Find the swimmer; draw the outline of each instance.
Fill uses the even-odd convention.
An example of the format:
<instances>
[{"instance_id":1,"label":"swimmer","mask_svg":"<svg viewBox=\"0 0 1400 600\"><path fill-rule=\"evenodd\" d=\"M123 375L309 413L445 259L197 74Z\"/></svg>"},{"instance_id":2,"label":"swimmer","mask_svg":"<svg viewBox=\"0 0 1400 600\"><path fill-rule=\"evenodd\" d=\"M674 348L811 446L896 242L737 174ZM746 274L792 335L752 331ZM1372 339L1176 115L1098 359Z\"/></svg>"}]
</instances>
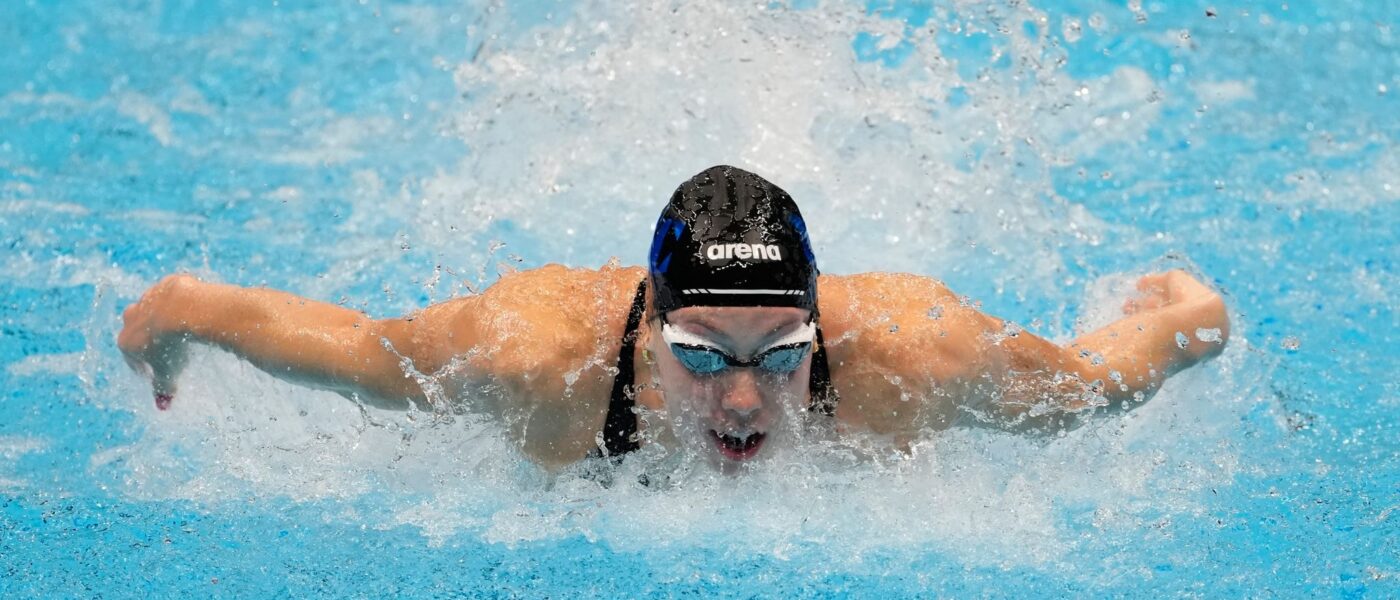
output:
<instances>
[{"instance_id":1,"label":"swimmer","mask_svg":"<svg viewBox=\"0 0 1400 600\"><path fill-rule=\"evenodd\" d=\"M902 449L921 434L965 423L1039 432L1070 427L1096 408L1130 408L1148 400L1170 375L1222 352L1231 328L1222 297L1182 270L1151 274L1137 281L1138 296L1124 302L1122 319L1061 346L981 312L935 279L906 274L819 275L803 219L790 195L763 178L735 167L716 166L698 174L676 189L655 227L647 268L571 269L556 265L504 275L484 292L435 304L406 317L375 320L358 311L273 290L207 283L185 274L165 277L125 311L118 344L132 368L151 377L157 408L171 409L191 342L224 348L274 376L383 408L441 410L457 401L500 419L526 456L553 469L596 455L621 456L652 440L689 447L726 472L767 455L785 432L784 418L834 419L836 431L880 434Z\"/></svg>"}]
</instances>

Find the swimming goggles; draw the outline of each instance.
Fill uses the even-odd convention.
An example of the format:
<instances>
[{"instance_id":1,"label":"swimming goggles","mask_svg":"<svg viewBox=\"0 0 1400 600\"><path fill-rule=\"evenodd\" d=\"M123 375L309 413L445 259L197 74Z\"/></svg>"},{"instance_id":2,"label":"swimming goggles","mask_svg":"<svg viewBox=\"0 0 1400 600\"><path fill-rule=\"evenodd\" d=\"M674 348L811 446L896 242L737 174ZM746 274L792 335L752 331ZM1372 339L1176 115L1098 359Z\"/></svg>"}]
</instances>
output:
<instances>
[{"instance_id":1,"label":"swimming goggles","mask_svg":"<svg viewBox=\"0 0 1400 600\"><path fill-rule=\"evenodd\" d=\"M803 327L773 342L747 360L741 360L724 351L705 338L690 333L663 322L662 329L663 340L669 345L672 352L685 368L696 374L713 374L731 367L756 367L774 373L789 373L797 369L811 348L816 329L814 322L808 321Z\"/></svg>"}]
</instances>

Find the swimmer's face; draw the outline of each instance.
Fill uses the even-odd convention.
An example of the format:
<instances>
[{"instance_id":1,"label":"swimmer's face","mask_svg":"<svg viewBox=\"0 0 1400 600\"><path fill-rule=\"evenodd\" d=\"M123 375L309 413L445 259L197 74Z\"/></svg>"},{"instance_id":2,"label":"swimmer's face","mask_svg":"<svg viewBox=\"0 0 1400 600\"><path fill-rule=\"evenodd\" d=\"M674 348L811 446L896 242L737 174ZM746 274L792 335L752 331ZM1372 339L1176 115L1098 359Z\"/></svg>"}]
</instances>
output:
<instances>
[{"instance_id":1,"label":"swimmer's face","mask_svg":"<svg viewBox=\"0 0 1400 600\"><path fill-rule=\"evenodd\" d=\"M660 333L661 321L656 319L649 346L655 359L667 411L680 442L709 457L722 470L728 471L768 453L785 415L807 404L812 348L808 348L797 367L789 371L775 371L759 367L727 367L711 374L699 374L684 365ZM808 310L783 307L688 307L669 312L665 321L689 339L711 346L740 361L747 361L807 329L811 316Z\"/></svg>"}]
</instances>

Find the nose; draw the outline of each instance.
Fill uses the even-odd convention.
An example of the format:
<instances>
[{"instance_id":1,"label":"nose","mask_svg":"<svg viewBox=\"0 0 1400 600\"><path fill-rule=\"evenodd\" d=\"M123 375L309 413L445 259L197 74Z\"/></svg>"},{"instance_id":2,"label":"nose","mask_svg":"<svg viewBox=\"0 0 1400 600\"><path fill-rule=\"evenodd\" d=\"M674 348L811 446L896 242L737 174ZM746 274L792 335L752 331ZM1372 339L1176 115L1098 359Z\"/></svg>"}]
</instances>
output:
<instances>
[{"instance_id":1,"label":"nose","mask_svg":"<svg viewBox=\"0 0 1400 600\"><path fill-rule=\"evenodd\" d=\"M736 369L730 377L727 388L721 400L722 409L747 417L761 407L762 401L758 381L753 369L745 368Z\"/></svg>"}]
</instances>

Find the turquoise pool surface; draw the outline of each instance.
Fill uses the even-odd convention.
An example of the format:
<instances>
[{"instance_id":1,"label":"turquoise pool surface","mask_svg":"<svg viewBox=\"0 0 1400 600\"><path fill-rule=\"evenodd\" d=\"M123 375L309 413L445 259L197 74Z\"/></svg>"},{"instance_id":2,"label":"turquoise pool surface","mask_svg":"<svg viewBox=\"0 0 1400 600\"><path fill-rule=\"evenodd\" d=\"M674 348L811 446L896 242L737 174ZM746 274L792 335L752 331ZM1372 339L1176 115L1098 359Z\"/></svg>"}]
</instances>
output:
<instances>
[{"instance_id":1,"label":"turquoise pool surface","mask_svg":"<svg viewBox=\"0 0 1400 600\"><path fill-rule=\"evenodd\" d=\"M1287 597L1390 598L1400 596L1400 3L1359 1L1201 2L1059 0L721 3L545 2L93 2L0 0L0 350L0 597ZM490 421L378 410L280 382L211 349L195 355L174 410L159 413L114 346L122 310L164 274L180 271L240 285L268 285L389 317L490 285L499 272L556 262L585 267L641 263L657 211L681 179L718 162L745 166L785 186L801 203L825 272L908 271L940 278L990 312L1059 341L1110 319L1136 274L1186 267L1225 294L1236 331L1223 356L1175 377L1151 402L1125 415L1102 415L1066 435L1047 439L960 428L919 441L907 457L860 444L812 447L735 478L642 456L605 486L579 469L550 477L520 458ZM667 487L628 485L638 469L674 469Z\"/></svg>"}]
</instances>

